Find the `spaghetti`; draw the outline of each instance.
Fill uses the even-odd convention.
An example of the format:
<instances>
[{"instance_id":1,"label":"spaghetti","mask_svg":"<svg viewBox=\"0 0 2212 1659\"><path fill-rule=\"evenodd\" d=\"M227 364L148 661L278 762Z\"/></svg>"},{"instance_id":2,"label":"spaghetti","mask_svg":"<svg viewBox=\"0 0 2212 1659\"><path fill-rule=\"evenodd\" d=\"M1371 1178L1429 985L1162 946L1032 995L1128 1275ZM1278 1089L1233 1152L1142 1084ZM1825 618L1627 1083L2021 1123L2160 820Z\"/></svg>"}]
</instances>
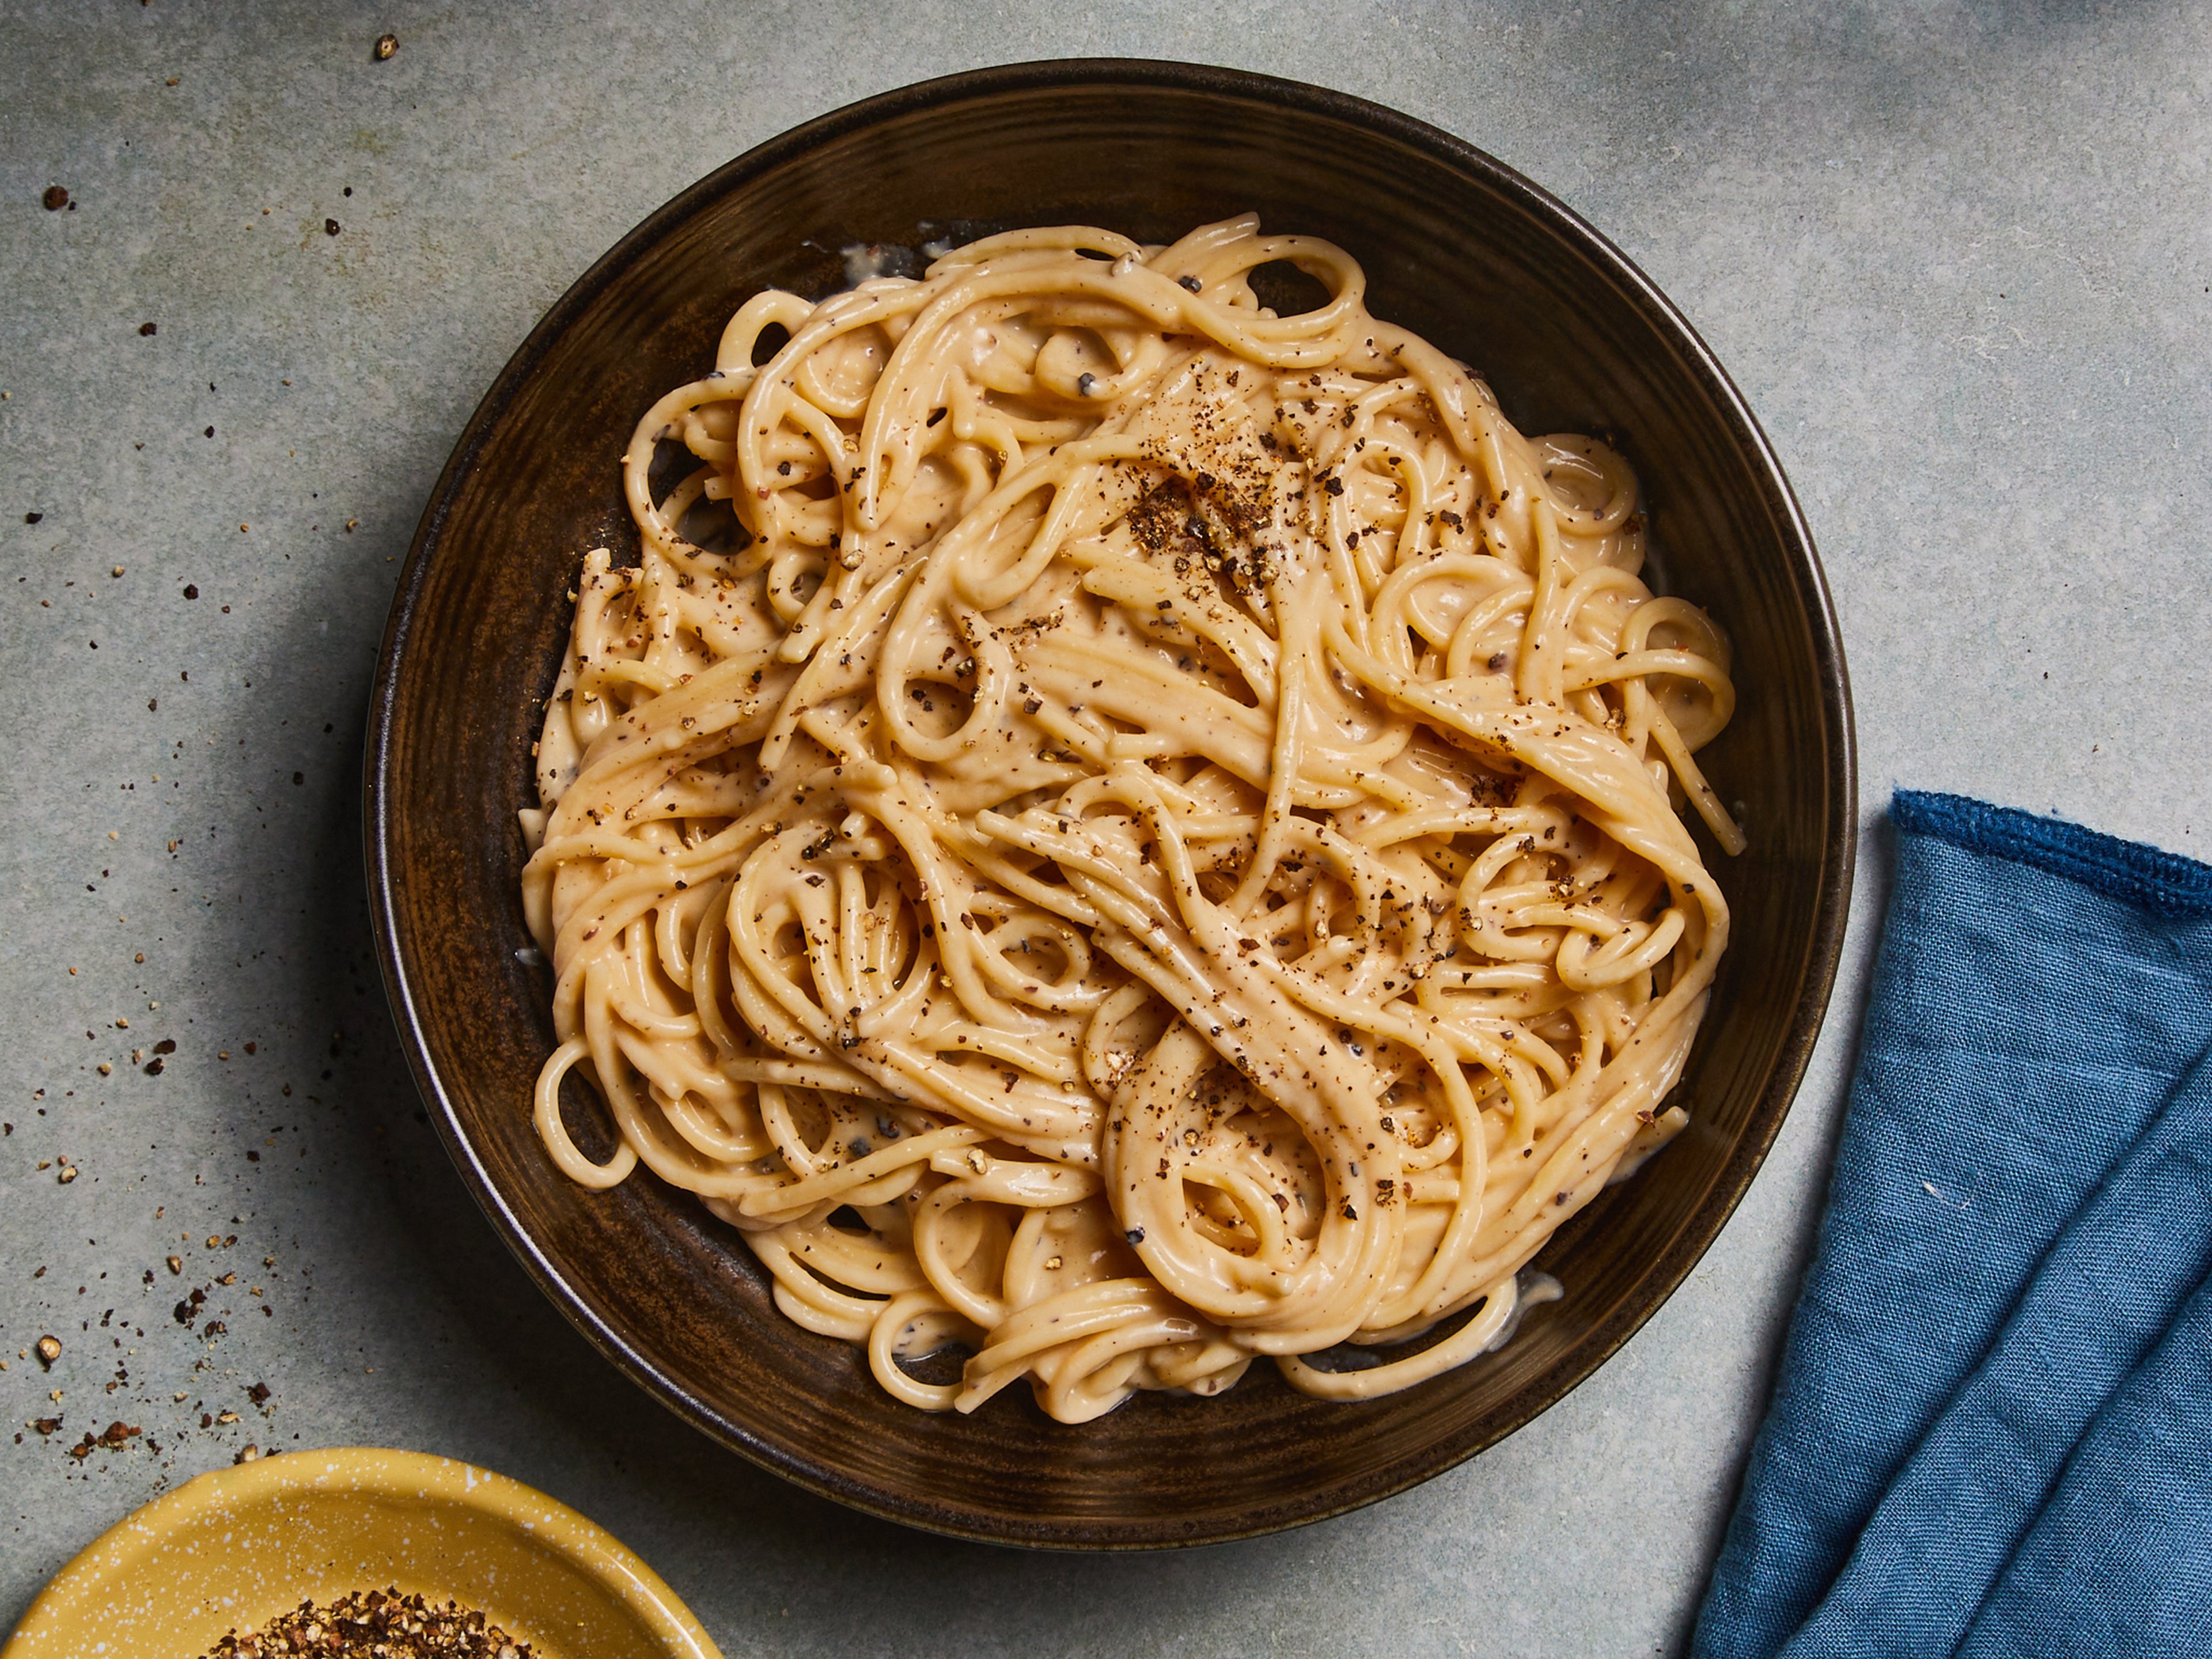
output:
<instances>
[{"instance_id":1,"label":"spaghetti","mask_svg":"<svg viewBox=\"0 0 2212 1659\"><path fill-rule=\"evenodd\" d=\"M817 304L771 290L738 310L708 376L666 394L639 422L623 473L642 548L635 568L585 557L570 645L544 725L522 894L557 981L535 1121L551 1158L579 1183L606 1188L643 1164L737 1229L799 1325L860 1346L883 1388L916 1407L969 1411L1023 1377L1052 1417L1084 1422L1142 1389L1218 1393L1262 1356L1310 1395L1359 1399L1410 1386L1497 1345L1526 1300L1521 1271L1560 1224L1684 1126L1670 1103L1728 936L1728 910L1684 820L1692 811L1729 853L1744 842L1692 758L1731 716L1728 644L1703 612L1640 581L1646 532L1626 462L1588 438L1523 438L1471 370L1365 311L1360 267L1325 241L1262 234L1249 216L1152 247L1093 228L1021 230L944 253L920 279L879 276ZM562 1121L560 1089L572 1070L597 1086L620 1133L611 1159L586 1158ZM1285 316L1260 303L1270 265L1303 271L1327 297ZM738 522L722 551L701 526L725 501ZM919 1362L958 1346L969 1356L950 1380Z\"/></svg>"}]
</instances>

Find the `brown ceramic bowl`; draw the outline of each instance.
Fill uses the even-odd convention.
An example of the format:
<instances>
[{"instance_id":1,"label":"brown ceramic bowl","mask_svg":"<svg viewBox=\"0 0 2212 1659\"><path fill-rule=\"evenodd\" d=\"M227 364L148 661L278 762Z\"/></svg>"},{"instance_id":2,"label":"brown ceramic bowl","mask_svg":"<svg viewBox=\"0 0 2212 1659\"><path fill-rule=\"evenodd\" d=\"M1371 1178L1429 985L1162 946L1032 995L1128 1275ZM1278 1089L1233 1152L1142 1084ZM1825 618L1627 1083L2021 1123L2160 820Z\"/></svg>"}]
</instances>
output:
<instances>
[{"instance_id":1,"label":"brown ceramic bowl","mask_svg":"<svg viewBox=\"0 0 2212 1659\"><path fill-rule=\"evenodd\" d=\"M1564 1396L1650 1317L1713 1240L1777 1134L1819 1030L1843 934L1855 834L1852 738L1844 661L1814 549L1778 461L1725 373L1672 306L1617 250L1551 197L1494 160L1437 130L1353 98L1228 70L1160 64L1064 62L987 70L896 92L826 116L735 160L659 210L590 270L543 320L488 393L453 455L422 522L385 636L368 758L368 872L389 993L419 1081L465 1178L527 1268L589 1339L663 1405L746 1456L816 1492L900 1522L1000 1542L1084 1549L1198 1543L1264 1533L1344 1511L1404 1489L1483 1449ZM532 1081L552 1043L547 974L525 951L516 808L534 802L530 749L569 622L568 586L586 549L635 547L615 464L641 410L706 365L728 314L767 284L817 296L842 284L839 249L858 242L916 244L976 226L1094 222L1154 241L1249 208L1271 228L1331 238L1364 263L1372 308L1482 368L1522 430L1613 433L1638 471L1670 586L1714 611L1736 643L1740 711L1705 758L1724 799L1742 802L1752 850L1714 865L1735 915L1735 938L1680 1092L1692 1127L1640 1176L1590 1205L1539 1258L1565 1287L1506 1350L1397 1395L1359 1405L1305 1399L1264 1369L1213 1401L1147 1396L1079 1428L1049 1421L1018 1390L970 1417L924 1415L882 1395L856 1349L807 1334L778 1314L746 1250L695 1201L641 1175L605 1195L573 1187L543 1153L531 1126Z\"/></svg>"}]
</instances>

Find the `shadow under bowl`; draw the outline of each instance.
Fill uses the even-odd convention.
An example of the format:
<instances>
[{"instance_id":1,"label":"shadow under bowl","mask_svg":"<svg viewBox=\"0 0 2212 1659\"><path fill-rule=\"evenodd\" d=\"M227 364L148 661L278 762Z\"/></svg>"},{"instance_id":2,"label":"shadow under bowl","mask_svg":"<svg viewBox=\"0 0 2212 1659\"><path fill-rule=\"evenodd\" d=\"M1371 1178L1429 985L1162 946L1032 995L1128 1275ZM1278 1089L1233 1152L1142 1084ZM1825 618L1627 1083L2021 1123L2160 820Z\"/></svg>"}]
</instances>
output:
<instances>
[{"instance_id":1,"label":"shadow under bowl","mask_svg":"<svg viewBox=\"0 0 2212 1659\"><path fill-rule=\"evenodd\" d=\"M537 1281L601 1351L677 1414L746 1456L817 1492L897 1522L972 1538L1054 1548L1145 1547L1245 1537L1337 1514L1408 1487L1487 1447L1564 1396L1652 1316L1716 1237L1777 1134L1815 1041L1842 945L1856 828L1850 714L1843 655L1811 538L1774 455L1723 370L1669 302L1619 252L1549 195L1483 153L1407 117L1341 94L1228 70L1163 64L1064 62L986 70L892 93L823 118L738 158L659 210L590 270L538 325L483 399L449 462L419 529L385 636L367 760L368 873L386 983L415 1073L463 1176ZM1734 641L1739 710L1701 763L1749 830L1750 851L1711 862L1735 915L1735 937L1677 1099L1691 1126L1636 1179L1604 1192L1539 1257L1565 1297L1534 1310L1510 1346L1400 1395L1352 1405L1303 1397L1265 1366L1213 1401L1143 1395L1099 1422L1055 1424L1014 1390L971 1417L920 1413L883 1395L857 1349L804 1332L775 1310L764 1272L698 1202L641 1174L605 1194L574 1187L544 1154L531 1123L533 1079L553 1043L547 981L521 920L517 808L536 804L531 750L564 644L582 552L636 549L615 464L644 409L707 366L731 312L766 285L817 296L845 285L842 248L920 243L1018 224L1096 223L1153 242L1249 209L1270 229L1329 238L1364 265L1370 308L1482 370L1522 431L1605 434L1635 466L1668 588L1707 607Z\"/></svg>"}]
</instances>

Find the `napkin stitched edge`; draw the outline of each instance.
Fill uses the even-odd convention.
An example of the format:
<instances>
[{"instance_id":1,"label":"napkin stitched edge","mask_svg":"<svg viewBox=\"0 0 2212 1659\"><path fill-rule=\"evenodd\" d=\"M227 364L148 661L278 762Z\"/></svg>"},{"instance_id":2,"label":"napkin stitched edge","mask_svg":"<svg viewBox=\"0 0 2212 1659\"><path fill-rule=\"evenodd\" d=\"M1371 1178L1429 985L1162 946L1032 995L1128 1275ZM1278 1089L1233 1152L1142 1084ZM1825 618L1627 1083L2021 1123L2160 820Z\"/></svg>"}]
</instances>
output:
<instances>
[{"instance_id":1,"label":"napkin stitched edge","mask_svg":"<svg viewBox=\"0 0 2212 1659\"><path fill-rule=\"evenodd\" d=\"M1893 795L1889 815L1899 830L1932 836L1971 851L2002 857L2081 882L2100 891L2172 917L2212 915L2212 866L2139 842L2124 841L2076 824L1951 794L1899 790Z\"/></svg>"}]
</instances>

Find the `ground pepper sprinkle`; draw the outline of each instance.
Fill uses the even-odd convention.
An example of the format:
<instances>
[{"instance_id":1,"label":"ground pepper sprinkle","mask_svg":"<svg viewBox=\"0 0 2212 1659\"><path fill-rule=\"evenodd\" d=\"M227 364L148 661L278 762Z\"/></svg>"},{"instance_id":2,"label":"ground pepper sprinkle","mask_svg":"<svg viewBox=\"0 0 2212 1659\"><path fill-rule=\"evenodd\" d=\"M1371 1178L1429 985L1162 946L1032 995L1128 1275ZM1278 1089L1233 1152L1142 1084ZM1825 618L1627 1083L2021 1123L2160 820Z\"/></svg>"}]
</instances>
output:
<instances>
[{"instance_id":1,"label":"ground pepper sprinkle","mask_svg":"<svg viewBox=\"0 0 2212 1659\"><path fill-rule=\"evenodd\" d=\"M276 1655L372 1656L375 1659L428 1659L434 1656L459 1656L465 1659L532 1659L532 1648L487 1621L485 1613L447 1601L442 1607L430 1605L419 1595L402 1596L396 1588L349 1594L325 1607L308 1601L253 1632L228 1632L204 1659L273 1659Z\"/></svg>"}]
</instances>

